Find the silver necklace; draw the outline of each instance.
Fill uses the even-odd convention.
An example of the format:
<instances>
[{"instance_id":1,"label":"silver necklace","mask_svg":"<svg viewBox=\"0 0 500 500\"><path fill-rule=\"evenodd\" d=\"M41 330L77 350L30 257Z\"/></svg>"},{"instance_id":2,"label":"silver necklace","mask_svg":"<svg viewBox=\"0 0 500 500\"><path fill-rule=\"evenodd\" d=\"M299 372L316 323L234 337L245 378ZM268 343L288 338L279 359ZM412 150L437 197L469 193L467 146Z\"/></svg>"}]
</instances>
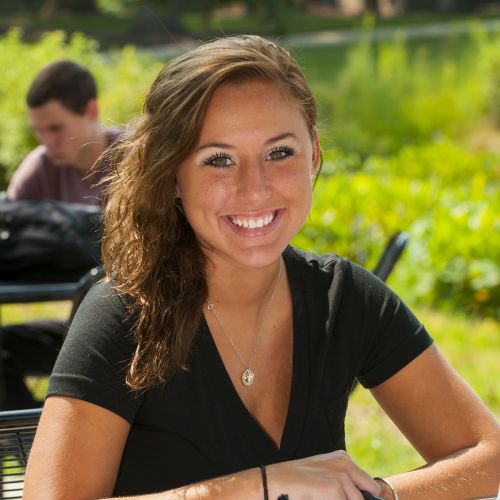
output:
<instances>
[{"instance_id":1,"label":"silver necklace","mask_svg":"<svg viewBox=\"0 0 500 500\"><path fill-rule=\"evenodd\" d=\"M263 329L262 327L255 339L252 352L248 362L245 362L239 350L234 343L232 338L224 326L215 310L214 304L208 298L207 303L207 310L213 315L222 331L225 335L244 368L241 377L242 383L247 387L253 385L255 378L255 374L251 367L258 343L258 341L262 333ZM272 304L277 287L280 279L282 268L282 262L280 258L280 263L270 299L263 318L263 324L264 324Z\"/></svg>"}]
</instances>

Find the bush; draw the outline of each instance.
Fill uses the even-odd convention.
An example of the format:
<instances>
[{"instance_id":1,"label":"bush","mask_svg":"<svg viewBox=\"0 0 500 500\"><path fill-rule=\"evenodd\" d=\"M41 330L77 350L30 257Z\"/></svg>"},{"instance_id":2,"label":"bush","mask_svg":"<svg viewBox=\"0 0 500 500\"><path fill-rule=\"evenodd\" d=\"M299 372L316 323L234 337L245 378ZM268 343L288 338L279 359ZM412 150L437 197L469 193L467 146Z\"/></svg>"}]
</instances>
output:
<instances>
[{"instance_id":1,"label":"bush","mask_svg":"<svg viewBox=\"0 0 500 500\"><path fill-rule=\"evenodd\" d=\"M310 221L295 239L296 245L320 252L337 252L370 268L374 266L388 236L399 229L411 232L410 244L390 282L407 301L438 307L453 307L484 315L498 316L500 307L500 274L497 262L500 243L498 214L500 201L498 178L500 157L492 153L473 153L458 145L458 140L488 113L493 116L500 107L498 89L494 84L500 80L499 38L478 32L463 45L464 50L453 59L431 59L424 46L411 47L401 39L377 46L362 42L345 55L333 55L326 50L303 49L302 56L321 105L322 141L330 146L325 152L324 172L317 185ZM42 65L59 58L71 58L89 67L96 76L100 91L101 117L106 124L126 123L140 111L144 95L163 63L127 47L116 53L102 54L96 42L77 34L67 42L62 32L50 33L34 44L23 43L19 30L12 30L0 40L0 62L3 72L0 84L0 189L4 188L12 172L35 143L27 124L24 106L25 95L32 78ZM333 56L339 65L332 64Z\"/></svg>"},{"instance_id":2,"label":"bush","mask_svg":"<svg viewBox=\"0 0 500 500\"><path fill-rule=\"evenodd\" d=\"M396 154L400 148L410 144L422 144L440 137L464 138L488 113L498 118L500 114L500 58L499 54L500 38L494 35L487 35L471 25L471 32L467 37L409 42L400 36L388 42L375 42L363 41L347 49L344 63L336 68L337 57L323 50L323 59L310 68L308 60L314 49L302 50L299 58L304 62L320 104L321 127L324 142L345 151L358 154L365 158L373 154Z\"/></svg>"},{"instance_id":3,"label":"bush","mask_svg":"<svg viewBox=\"0 0 500 500\"><path fill-rule=\"evenodd\" d=\"M398 229L410 232L410 244L391 279L391 284L409 302L442 308L451 307L483 315L498 316L500 312L500 271L498 265L498 249L500 245L500 192L498 180L500 156L489 153L473 154L448 140L421 146L408 146L392 157L374 156L357 165L355 157L339 162L340 154L326 156L323 177L318 180L310 220L293 242L299 246L321 252L332 252L344 255L370 268L374 266L390 234Z\"/></svg>"}]
</instances>

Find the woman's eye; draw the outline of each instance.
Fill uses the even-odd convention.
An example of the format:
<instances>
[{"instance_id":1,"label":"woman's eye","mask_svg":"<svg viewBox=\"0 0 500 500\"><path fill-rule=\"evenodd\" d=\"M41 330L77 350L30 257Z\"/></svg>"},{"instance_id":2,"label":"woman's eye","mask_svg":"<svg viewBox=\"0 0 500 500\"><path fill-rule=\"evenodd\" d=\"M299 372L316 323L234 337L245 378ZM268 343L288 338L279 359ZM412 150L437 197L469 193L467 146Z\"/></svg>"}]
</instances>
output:
<instances>
[{"instance_id":1,"label":"woman's eye","mask_svg":"<svg viewBox=\"0 0 500 500\"><path fill-rule=\"evenodd\" d=\"M215 153L202 162L206 165L215 167L220 168L229 167L233 162L231 158L228 154L224 153Z\"/></svg>"},{"instance_id":2,"label":"woman's eye","mask_svg":"<svg viewBox=\"0 0 500 500\"><path fill-rule=\"evenodd\" d=\"M294 149L288 146L280 146L272 149L268 155L267 159L273 161L280 161L285 159L294 154Z\"/></svg>"}]
</instances>

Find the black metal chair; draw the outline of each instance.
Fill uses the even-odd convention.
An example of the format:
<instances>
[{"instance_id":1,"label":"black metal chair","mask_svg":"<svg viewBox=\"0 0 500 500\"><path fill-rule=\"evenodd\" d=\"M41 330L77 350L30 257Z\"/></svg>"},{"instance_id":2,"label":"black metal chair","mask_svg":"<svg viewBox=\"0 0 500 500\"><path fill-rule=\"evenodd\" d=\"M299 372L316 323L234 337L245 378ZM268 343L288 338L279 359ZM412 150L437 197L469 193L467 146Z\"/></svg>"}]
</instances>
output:
<instances>
[{"instance_id":1,"label":"black metal chair","mask_svg":"<svg viewBox=\"0 0 500 500\"><path fill-rule=\"evenodd\" d=\"M398 231L391 236L376 266L373 271L375 275L384 281L386 281L405 248L409 240L409 236L408 233Z\"/></svg>"}]
</instances>

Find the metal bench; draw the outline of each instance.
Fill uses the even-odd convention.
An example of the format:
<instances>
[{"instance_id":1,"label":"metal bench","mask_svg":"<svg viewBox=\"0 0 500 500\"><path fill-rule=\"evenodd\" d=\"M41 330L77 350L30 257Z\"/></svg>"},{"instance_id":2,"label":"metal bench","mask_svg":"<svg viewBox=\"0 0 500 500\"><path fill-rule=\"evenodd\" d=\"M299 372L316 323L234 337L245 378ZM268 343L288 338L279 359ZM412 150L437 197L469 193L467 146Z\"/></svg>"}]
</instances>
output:
<instances>
[{"instance_id":1,"label":"metal bench","mask_svg":"<svg viewBox=\"0 0 500 500\"><path fill-rule=\"evenodd\" d=\"M46 283L36 283L10 282L0 281L0 304L29 303L36 302L57 301L64 300L81 301L81 296L85 294L91 284L105 275L101 265L90 270L82 276L80 280L74 282Z\"/></svg>"},{"instance_id":2,"label":"metal bench","mask_svg":"<svg viewBox=\"0 0 500 500\"><path fill-rule=\"evenodd\" d=\"M27 462L40 416L41 412L41 408L28 410L20 410L0 412L0 499L21 499L23 494L24 474Z\"/></svg>"},{"instance_id":3,"label":"metal bench","mask_svg":"<svg viewBox=\"0 0 500 500\"><path fill-rule=\"evenodd\" d=\"M105 273L102 265L88 270L78 281L65 283L9 283L0 281L0 309L3 304L41 302L60 300L67 300L72 302L72 308L68 319L64 321L61 320L61 325L70 323L80 303L90 288L95 282L104 277ZM29 370L26 374L26 382L35 400L42 400L44 395L44 389L47 377L50 373L42 373L37 371L29 372ZM0 326L2 323L2 317L0 313Z\"/></svg>"}]
</instances>

